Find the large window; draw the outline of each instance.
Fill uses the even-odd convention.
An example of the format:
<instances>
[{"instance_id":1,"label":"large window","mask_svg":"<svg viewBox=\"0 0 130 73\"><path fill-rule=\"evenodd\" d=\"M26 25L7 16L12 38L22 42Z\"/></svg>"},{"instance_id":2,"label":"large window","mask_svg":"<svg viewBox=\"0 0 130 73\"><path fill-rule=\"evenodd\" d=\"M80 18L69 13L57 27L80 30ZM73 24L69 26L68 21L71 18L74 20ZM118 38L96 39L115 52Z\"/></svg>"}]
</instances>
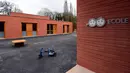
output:
<instances>
[{"instance_id":1,"label":"large window","mask_svg":"<svg viewBox=\"0 0 130 73\"><path fill-rule=\"evenodd\" d=\"M55 24L47 24L47 34L56 34L57 30L57 25Z\"/></svg>"},{"instance_id":2,"label":"large window","mask_svg":"<svg viewBox=\"0 0 130 73\"><path fill-rule=\"evenodd\" d=\"M22 36L26 36L26 23L22 23Z\"/></svg>"},{"instance_id":3,"label":"large window","mask_svg":"<svg viewBox=\"0 0 130 73\"><path fill-rule=\"evenodd\" d=\"M33 36L36 36L37 34L37 24L33 24Z\"/></svg>"},{"instance_id":4,"label":"large window","mask_svg":"<svg viewBox=\"0 0 130 73\"><path fill-rule=\"evenodd\" d=\"M53 24L47 24L47 34L53 34Z\"/></svg>"},{"instance_id":5,"label":"large window","mask_svg":"<svg viewBox=\"0 0 130 73\"><path fill-rule=\"evenodd\" d=\"M0 38L4 38L4 22L0 22Z\"/></svg>"}]
</instances>

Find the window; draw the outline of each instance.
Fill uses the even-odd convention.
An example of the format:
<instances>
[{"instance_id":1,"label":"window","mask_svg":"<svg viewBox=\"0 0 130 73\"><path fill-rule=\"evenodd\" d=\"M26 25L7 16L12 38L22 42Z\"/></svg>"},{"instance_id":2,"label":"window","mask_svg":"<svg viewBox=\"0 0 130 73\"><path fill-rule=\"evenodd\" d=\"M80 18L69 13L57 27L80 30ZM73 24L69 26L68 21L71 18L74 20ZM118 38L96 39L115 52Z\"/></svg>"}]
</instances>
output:
<instances>
[{"instance_id":1,"label":"window","mask_svg":"<svg viewBox=\"0 0 130 73\"><path fill-rule=\"evenodd\" d=\"M22 36L26 36L26 23L22 23Z\"/></svg>"},{"instance_id":2,"label":"window","mask_svg":"<svg viewBox=\"0 0 130 73\"><path fill-rule=\"evenodd\" d=\"M33 36L36 36L37 34L37 24L33 24Z\"/></svg>"},{"instance_id":3,"label":"window","mask_svg":"<svg viewBox=\"0 0 130 73\"><path fill-rule=\"evenodd\" d=\"M53 34L53 24L47 24L47 34Z\"/></svg>"},{"instance_id":4,"label":"window","mask_svg":"<svg viewBox=\"0 0 130 73\"><path fill-rule=\"evenodd\" d=\"M57 29L57 25L55 24L47 24L47 34L54 34L58 31L56 31Z\"/></svg>"},{"instance_id":5,"label":"window","mask_svg":"<svg viewBox=\"0 0 130 73\"><path fill-rule=\"evenodd\" d=\"M0 22L0 38L3 38L4 36L4 22Z\"/></svg>"},{"instance_id":6,"label":"window","mask_svg":"<svg viewBox=\"0 0 130 73\"><path fill-rule=\"evenodd\" d=\"M24 23L22 23L22 31L26 31L26 24Z\"/></svg>"},{"instance_id":7,"label":"window","mask_svg":"<svg viewBox=\"0 0 130 73\"><path fill-rule=\"evenodd\" d=\"M37 31L37 24L33 24L33 31Z\"/></svg>"}]
</instances>

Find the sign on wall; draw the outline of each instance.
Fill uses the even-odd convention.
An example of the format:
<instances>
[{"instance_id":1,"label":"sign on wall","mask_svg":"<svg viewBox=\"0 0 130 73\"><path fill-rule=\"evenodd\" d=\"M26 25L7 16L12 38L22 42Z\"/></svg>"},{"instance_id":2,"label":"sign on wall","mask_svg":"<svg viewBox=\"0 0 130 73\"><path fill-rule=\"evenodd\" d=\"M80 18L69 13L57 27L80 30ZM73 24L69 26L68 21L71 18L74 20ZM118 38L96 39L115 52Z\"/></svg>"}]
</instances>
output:
<instances>
[{"instance_id":1,"label":"sign on wall","mask_svg":"<svg viewBox=\"0 0 130 73\"><path fill-rule=\"evenodd\" d=\"M128 18L117 18L105 20L104 18L100 17L98 18L93 18L89 19L87 26L92 27L102 27L106 25L107 24L128 24Z\"/></svg>"}]
</instances>

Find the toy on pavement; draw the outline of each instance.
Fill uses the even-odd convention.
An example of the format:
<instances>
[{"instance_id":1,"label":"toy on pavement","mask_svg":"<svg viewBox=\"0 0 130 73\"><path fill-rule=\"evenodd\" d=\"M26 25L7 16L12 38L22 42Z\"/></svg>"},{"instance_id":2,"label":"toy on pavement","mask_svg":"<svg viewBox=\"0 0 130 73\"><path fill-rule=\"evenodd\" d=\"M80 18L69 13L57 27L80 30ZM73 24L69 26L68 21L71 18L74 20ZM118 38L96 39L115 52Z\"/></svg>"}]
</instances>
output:
<instances>
[{"instance_id":1,"label":"toy on pavement","mask_svg":"<svg viewBox=\"0 0 130 73\"><path fill-rule=\"evenodd\" d=\"M40 50L39 59L43 57L43 52L44 52L42 47Z\"/></svg>"},{"instance_id":2,"label":"toy on pavement","mask_svg":"<svg viewBox=\"0 0 130 73\"><path fill-rule=\"evenodd\" d=\"M52 57L56 56L56 52L52 49L48 48L48 56Z\"/></svg>"}]
</instances>

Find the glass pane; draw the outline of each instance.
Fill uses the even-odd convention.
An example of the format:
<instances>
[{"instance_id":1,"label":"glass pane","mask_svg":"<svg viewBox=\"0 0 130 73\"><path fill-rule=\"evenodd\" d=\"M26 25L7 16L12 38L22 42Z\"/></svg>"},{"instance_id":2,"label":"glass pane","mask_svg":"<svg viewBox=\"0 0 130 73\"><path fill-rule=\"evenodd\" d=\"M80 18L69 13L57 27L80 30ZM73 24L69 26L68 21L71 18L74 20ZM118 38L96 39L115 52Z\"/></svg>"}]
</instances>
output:
<instances>
[{"instance_id":1,"label":"glass pane","mask_svg":"<svg viewBox=\"0 0 130 73\"><path fill-rule=\"evenodd\" d=\"M24 23L22 23L22 31L26 31L26 24Z\"/></svg>"},{"instance_id":2,"label":"glass pane","mask_svg":"<svg viewBox=\"0 0 130 73\"><path fill-rule=\"evenodd\" d=\"M26 36L26 31L22 31L22 36Z\"/></svg>"},{"instance_id":3,"label":"glass pane","mask_svg":"<svg viewBox=\"0 0 130 73\"><path fill-rule=\"evenodd\" d=\"M50 30L53 30L53 25L51 23L51 27Z\"/></svg>"},{"instance_id":4,"label":"glass pane","mask_svg":"<svg viewBox=\"0 0 130 73\"><path fill-rule=\"evenodd\" d=\"M67 25L67 33L69 33L69 25Z\"/></svg>"},{"instance_id":5,"label":"glass pane","mask_svg":"<svg viewBox=\"0 0 130 73\"><path fill-rule=\"evenodd\" d=\"M37 31L37 24L33 24L33 31Z\"/></svg>"},{"instance_id":6,"label":"glass pane","mask_svg":"<svg viewBox=\"0 0 130 73\"><path fill-rule=\"evenodd\" d=\"M47 24L47 30L49 30L49 24Z\"/></svg>"},{"instance_id":7,"label":"glass pane","mask_svg":"<svg viewBox=\"0 0 130 73\"><path fill-rule=\"evenodd\" d=\"M0 22L0 31L3 32L4 30L4 22Z\"/></svg>"},{"instance_id":8,"label":"glass pane","mask_svg":"<svg viewBox=\"0 0 130 73\"><path fill-rule=\"evenodd\" d=\"M33 31L33 36L36 36L37 34L37 32L35 31Z\"/></svg>"}]
</instances>

